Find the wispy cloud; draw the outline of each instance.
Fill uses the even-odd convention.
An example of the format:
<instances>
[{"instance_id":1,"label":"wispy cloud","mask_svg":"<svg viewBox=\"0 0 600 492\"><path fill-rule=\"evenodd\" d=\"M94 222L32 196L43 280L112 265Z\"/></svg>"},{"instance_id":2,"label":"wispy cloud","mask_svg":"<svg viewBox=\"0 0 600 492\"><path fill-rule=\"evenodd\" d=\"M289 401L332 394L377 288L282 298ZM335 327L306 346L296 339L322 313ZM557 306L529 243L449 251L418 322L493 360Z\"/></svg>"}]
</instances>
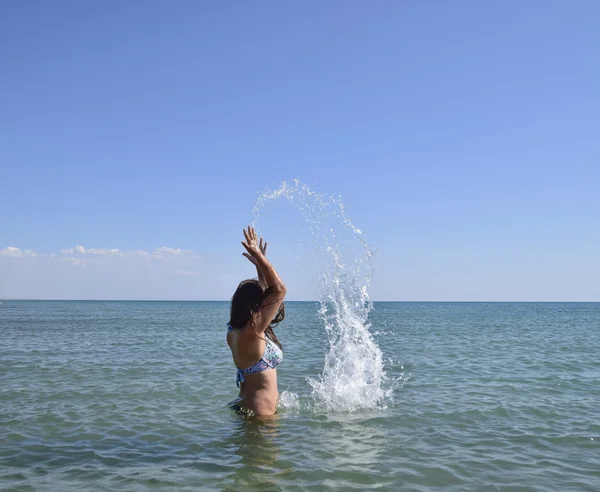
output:
<instances>
[{"instance_id":1,"label":"wispy cloud","mask_svg":"<svg viewBox=\"0 0 600 492\"><path fill-rule=\"evenodd\" d=\"M196 258L199 256L191 250L186 250L179 248L173 248L164 246L156 248L151 251L138 250L130 251L123 251L117 248L87 248L82 245L77 245L72 248L61 249L60 253L64 255L80 257L102 256L133 257L152 259L166 259L172 257L189 257Z\"/></svg>"},{"instance_id":2,"label":"wispy cloud","mask_svg":"<svg viewBox=\"0 0 600 492\"><path fill-rule=\"evenodd\" d=\"M31 250L20 250L18 247L9 246L0 250L0 257L7 258L18 258L35 257L39 255Z\"/></svg>"},{"instance_id":3,"label":"wispy cloud","mask_svg":"<svg viewBox=\"0 0 600 492\"><path fill-rule=\"evenodd\" d=\"M17 258L21 259L28 258L41 260L45 258L55 262L79 266L113 259L117 261L128 261L141 260L143 265L149 261L174 262L172 268L186 266L188 262L197 260L201 257L192 250L162 246L150 251L138 250L125 251L118 248L88 248L82 245L77 245L73 247L60 249L59 253L37 253L31 250L22 250L11 245L0 250L0 259L6 258L10 259ZM193 271L185 269L165 270L177 275L188 276L195 276L200 275Z\"/></svg>"},{"instance_id":4,"label":"wispy cloud","mask_svg":"<svg viewBox=\"0 0 600 492\"><path fill-rule=\"evenodd\" d=\"M70 255L78 254L79 255L86 255L103 256L110 255L117 256L121 256L125 253L116 248L108 249L110 248L86 248L82 245L78 245L73 248L61 249L60 252L61 254Z\"/></svg>"},{"instance_id":5,"label":"wispy cloud","mask_svg":"<svg viewBox=\"0 0 600 492\"><path fill-rule=\"evenodd\" d=\"M90 247L78 244L71 247L42 252L36 252L15 247L0 245L0 297L47 298L212 298L216 295L213 290L218 283L214 278L222 262L211 260L189 249L162 246L147 250L129 250L113 247ZM210 284L201 281L207 278L212 278Z\"/></svg>"},{"instance_id":6,"label":"wispy cloud","mask_svg":"<svg viewBox=\"0 0 600 492\"><path fill-rule=\"evenodd\" d=\"M173 255L178 256L187 254L192 252L189 250L183 250L179 248L161 247L154 249L154 254L169 255Z\"/></svg>"}]
</instances>

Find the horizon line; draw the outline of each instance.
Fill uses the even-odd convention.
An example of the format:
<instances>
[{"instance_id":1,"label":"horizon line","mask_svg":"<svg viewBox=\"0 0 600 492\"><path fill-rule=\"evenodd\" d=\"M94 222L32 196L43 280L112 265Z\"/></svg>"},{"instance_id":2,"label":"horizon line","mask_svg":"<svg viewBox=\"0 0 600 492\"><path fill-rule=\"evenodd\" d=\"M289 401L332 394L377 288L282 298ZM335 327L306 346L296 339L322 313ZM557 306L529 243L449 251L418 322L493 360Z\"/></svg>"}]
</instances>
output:
<instances>
[{"instance_id":1,"label":"horizon line","mask_svg":"<svg viewBox=\"0 0 600 492\"><path fill-rule=\"evenodd\" d=\"M0 297L0 302L15 301L71 302L230 302L230 299L131 299L83 299L39 298L20 298ZM595 301L585 300L372 300L373 303L600 303L600 300ZM299 300L289 299L284 302L298 302L317 303L321 301L317 300Z\"/></svg>"}]
</instances>

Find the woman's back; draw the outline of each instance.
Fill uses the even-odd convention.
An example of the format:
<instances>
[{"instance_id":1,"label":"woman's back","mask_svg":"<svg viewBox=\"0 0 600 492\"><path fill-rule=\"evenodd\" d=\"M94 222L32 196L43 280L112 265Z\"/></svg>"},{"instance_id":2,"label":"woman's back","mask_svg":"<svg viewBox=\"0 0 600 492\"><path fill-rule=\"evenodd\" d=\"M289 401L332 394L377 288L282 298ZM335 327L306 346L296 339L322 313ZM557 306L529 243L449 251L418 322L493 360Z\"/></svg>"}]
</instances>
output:
<instances>
[{"instance_id":1,"label":"woman's back","mask_svg":"<svg viewBox=\"0 0 600 492\"><path fill-rule=\"evenodd\" d=\"M240 397L249 408L257 415L273 415L276 411L278 400L277 376L275 366L282 360L282 351L271 340L259 338L249 326L239 330L229 330L227 337L227 341L232 353L233 360L238 370L237 381L240 386Z\"/></svg>"}]
</instances>

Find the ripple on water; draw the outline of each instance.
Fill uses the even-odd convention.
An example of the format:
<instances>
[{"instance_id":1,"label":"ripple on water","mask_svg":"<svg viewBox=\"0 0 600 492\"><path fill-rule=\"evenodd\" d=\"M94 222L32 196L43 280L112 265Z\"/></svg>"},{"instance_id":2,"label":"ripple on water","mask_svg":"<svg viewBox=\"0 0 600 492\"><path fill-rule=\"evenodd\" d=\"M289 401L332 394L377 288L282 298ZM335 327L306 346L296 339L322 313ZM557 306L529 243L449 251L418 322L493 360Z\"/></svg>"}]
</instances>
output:
<instances>
[{"instance_id":1,"label":"ripple on water","mask_svg":"<svg viewBox=\"0 0 600 492\"><path fill-rule=\"evenodd\" d=\"M376 303L368 318L373 326L386 326L376 337L386 360L397 360L411 376L396 392L387 408L353 413L312 411L304 398L311 392L305 377L317 377L323 367L325 335L312 303L288 303L286 321L278 331L287 355L278 373L284 409L272 422L249 422L237 420L224 406L235 396L234 371L220 328L227 315L227 303L24 303L17 309L0 313L4 344L0 345L0 372L3 384L0 397L0 488L24 490L255 490L373 490L429 490L440 485L446 490L600 490L600 430L597 348L600 344L599 305L407 304ZM573 325L566 331L560 317L570 312ZM141 320L158 319L151 327Z\"/></svg>"}]
</instances>

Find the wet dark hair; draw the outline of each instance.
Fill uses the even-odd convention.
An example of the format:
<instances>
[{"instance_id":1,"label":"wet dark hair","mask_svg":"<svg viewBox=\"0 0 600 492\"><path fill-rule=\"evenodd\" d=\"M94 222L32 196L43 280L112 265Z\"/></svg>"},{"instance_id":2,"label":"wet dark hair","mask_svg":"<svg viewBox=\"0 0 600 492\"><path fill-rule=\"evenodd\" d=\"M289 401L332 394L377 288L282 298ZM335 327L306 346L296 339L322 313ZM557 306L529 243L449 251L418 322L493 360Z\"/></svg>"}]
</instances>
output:
<instances>
[{"instance_id":1,"label":"wet dark hair","mask_svg":"<svg viewBox=\"0 0 600 492\"><path fill-rule=\"evenodd\" d=\"M256 279L249 279L241 282L235 292L231 300L230 315L230 319L229 324L235 329L241 329L258 314L265 301L271 293L272 289L267 287ZM277 345L282 350L282 346L272 329L283 320L285 316L284 304L281 303L279 310L265 331L265 335Z\"/></svg>"}]
</instances>

